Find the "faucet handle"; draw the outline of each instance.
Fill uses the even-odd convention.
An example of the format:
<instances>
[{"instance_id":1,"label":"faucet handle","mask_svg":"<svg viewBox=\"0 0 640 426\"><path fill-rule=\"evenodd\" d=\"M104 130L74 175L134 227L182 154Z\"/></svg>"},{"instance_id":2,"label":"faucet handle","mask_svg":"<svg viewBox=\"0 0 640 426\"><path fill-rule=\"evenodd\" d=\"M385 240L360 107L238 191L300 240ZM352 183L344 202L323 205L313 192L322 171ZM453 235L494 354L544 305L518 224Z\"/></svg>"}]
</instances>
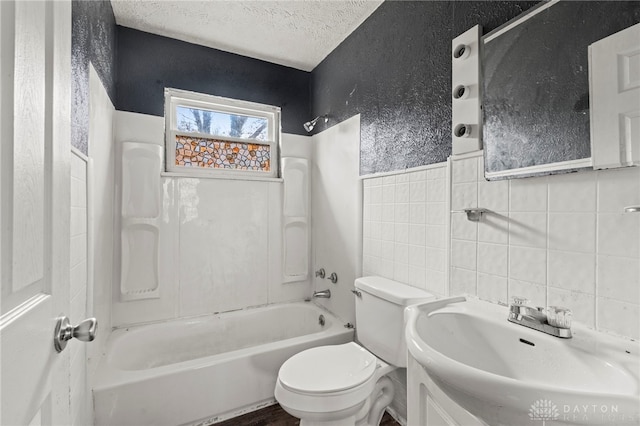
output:
<instances>
[{"instance_id":1,"label":"faucet handle","mask_svg":"<svg viewBox=\"0 0 640 426\"><path fill-rule=\"evenodd\" d=\"M524 297L517 296L513 296L512 299L512 303L513 305L522 306L526 306L530 304L530 300Z\"/></svg>"},{"instance_id":2,"label":"faucet handle","mask_svg":"<svg viewBox=\"0 0 640 426\"><path fill-rule=\"evenodd\" d=\"M572 321L572 313L570 309L562 307L556 306L549 306L547 309L547 321L549 325L560 328L565 329L570 329Z\"/></svg>"}]
</instances>

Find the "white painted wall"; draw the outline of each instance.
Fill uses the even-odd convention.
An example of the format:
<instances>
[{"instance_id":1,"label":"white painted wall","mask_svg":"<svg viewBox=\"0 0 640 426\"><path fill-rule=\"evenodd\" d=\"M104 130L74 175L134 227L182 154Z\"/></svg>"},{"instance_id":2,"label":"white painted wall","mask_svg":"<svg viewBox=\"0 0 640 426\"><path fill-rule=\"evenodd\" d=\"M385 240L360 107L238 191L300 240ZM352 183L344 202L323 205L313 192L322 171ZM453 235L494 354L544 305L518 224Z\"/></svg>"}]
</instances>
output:
<instances>
[{"instance_id":1,"label":"white painted wall","mask_svg":"<svg viewBox=\"0 0 640 426\"><path fill-rule=\"evenodd\" d=\"M355 279L361 276L362 268L362 184L359 175L360 117L358 115L313 136L313 156L311 185L312 209L312 247L313 269L325 268L327 278L333 271L338 275L338 282L334 285L327 279L312 276L314 290L330 289L332 294L331 299L315 299L321 304L346 322L355 323L354 295L350 291L353 287Z\"/></svg>"},{"instance_id":2,"label":"white painted wall","mask_svg":"<svg viewBox=\"0 0 640 426\"><path fill-rule=\"evenodd\" d=\"M304 299L311 294L310 281L282 284L282 181L262 181L192 178L169 175L162 177L163 208L160 229L160 298L124 302L120 300L119 280L120 244L118 231L114 242L116 270L112 295L114 326L226 311L271 303ZM116 166L116 181L121 180L120 147L125 140L164 145L164 118L118 111L115 116ZM311 137L282 134L282 156L311 157ZM121 190L116 189L116 229L119 229L119 218Z\"/></svg>"}]
</instances>

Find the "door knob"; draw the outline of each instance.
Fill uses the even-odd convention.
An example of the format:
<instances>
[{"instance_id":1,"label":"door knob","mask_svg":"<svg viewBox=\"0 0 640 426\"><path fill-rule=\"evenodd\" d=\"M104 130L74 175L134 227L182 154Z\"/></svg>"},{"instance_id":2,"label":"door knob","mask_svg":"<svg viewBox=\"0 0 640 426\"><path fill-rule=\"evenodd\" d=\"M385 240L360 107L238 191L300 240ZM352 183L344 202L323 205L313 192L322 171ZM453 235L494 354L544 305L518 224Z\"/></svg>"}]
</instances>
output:
<instances>
[{"instance_id":1,"label":"door knob","mask_svg":"<svg viewBox=\"0 0 640 426\"><path fill-rule=\"evenodd\" d=\"M95 337L97 329L97 318L89 318L83 321L75 327L71 325L69 318L65 316L62 316L57 319L54 335L54 346L57 352L60 352L65 349L68 340L72 338L76 338L81 341L88 342L93 341Z\"/></svg>"}]
</instances>

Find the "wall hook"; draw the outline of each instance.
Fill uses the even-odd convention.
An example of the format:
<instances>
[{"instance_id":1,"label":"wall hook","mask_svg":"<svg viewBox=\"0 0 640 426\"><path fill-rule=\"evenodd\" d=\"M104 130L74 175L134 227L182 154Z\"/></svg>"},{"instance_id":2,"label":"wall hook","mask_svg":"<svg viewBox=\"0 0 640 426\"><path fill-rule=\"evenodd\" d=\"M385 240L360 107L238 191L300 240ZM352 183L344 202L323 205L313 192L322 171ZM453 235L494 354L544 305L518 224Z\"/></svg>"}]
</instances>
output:
<instances>
[{"instance_id":1,"label":"wall hook","mask_svg":"<svg viewBox=\"0 0 640 426\"><path fill-rule=\"evenodd\" d=\"M483 214L490 212L488 209L482 208L467 208L463 210L466 213L468 221L479 222Z\"/></svg>"}]
</instances>

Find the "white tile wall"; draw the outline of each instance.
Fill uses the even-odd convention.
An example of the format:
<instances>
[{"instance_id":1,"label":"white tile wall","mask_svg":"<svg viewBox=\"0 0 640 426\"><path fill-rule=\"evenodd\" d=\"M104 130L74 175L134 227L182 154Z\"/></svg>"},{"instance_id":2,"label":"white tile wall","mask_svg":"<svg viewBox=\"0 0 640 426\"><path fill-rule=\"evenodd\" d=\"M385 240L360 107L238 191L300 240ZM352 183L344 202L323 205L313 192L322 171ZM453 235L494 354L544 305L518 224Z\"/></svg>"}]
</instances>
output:
<instances>
[{"instance_id":1,"label":"white tile wall","mask_svg":"<svg viewBox=\"0 0 640 426\"><path fill-rule=\"evenodd\" d=\"M640 168L580 172L571 174L490 182L485 181L482 176L483 158L478 156L452 161L451 264L450 294L469 293L493 302L506 302L514 295L526 296L538 305L565 305L574 311L574 320L595 328L634 338L640 338L640 215L622 212L626 205L640 205ZM469 222L460 210L466 207L480 207L492 210L479 223Z\"/></svg>"},{"instance_id":2,"label":"white tile wall","mask_svg":"<svg viewBox=\"0 0 640 426\"><path fill-rule=\"evenodd\" d=\"M621 213L626 205L640 205L640 168L611 170L489 182L483 178L483 159L481 153L450 161L450 181L446 162L418 171L400 172L388 176L363 178L363 274L379 275L432 291L439 295L471 294L495 303L507 303L513 295L525 297L537 306L560 305L573 309L575 320L594 328L632 338L640 338L640 214ZM492 210L479 222L468 221L463 210L468 207L480 207ZM402 418L406 410L406 400L396 397L390 407ZM403 389L403 380L393 377L397 389Z\"/></svg>"},{"instance_id":3,"label":"white tile wall","mask_svg":"<svg viewBox=\"0 0 640 426\"><path fill-rule=\"evenodd\" d=\"M88 155L91 159L89 190L90 194L89 207L91 220L89 231L89 252L90 260L88 267L89 281L87 285L87 316L97 317L99 327L95 341L86 346L88 360L87 375L91 382L94 375L110 334L112 322L112 282L114 274L114 218L116 210L114 208L115 175L115 151L113 133L115 109L94 67L90 64L89 83L90 89L89 104L90 120L88 140ZM91 405L88 410L91 414Z\"/></svg>"},{"instance_id":4,"label":"white tile wall","mask_svg":"<svg viewBox=\"0 0 640 426\"><path fill-rule=\"evenodd\" d=\"M425 289L439 295L445 295L447 290L447 217L449 199L447 163L441 163L421 170L405 171L386 176L363 178L364 199L363 204L363 274L384 276L416 287ZM464 171L460 171L465 174L460 179L475 179L475 174Z\"/></svg>"},{"instance_id":5,"label":"white tile wall","mask_svg":"<svg viewBox=\"0 0 640 426\"><path fill-rule=\"evenodd\" d=\"M76 324L86 318L87 291L87 202L87 167L86 158L73 152L71 156L71 197L70 204L71 208L70 217L70 296L67 312L72 323ZM73 425L80 425L89 424L91 413L87 404L87 396L89 395L87 379L87 357L85 343L73 339L68 343L71 392L69 396L70 417Z\"/></svg>"}]
</instances>

